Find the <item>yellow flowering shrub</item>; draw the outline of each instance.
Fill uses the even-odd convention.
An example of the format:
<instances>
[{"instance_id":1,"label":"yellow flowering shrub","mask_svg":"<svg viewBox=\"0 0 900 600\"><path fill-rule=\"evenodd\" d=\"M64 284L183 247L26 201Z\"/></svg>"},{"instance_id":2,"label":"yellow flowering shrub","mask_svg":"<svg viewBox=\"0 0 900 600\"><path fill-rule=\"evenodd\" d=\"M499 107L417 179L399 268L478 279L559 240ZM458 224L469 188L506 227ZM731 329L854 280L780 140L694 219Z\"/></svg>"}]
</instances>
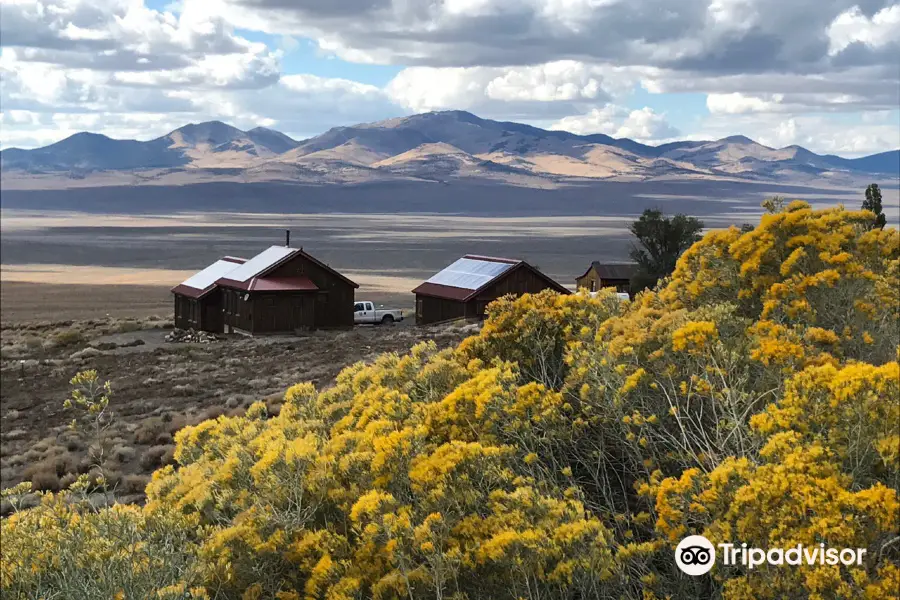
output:
<instances>
[{"instance_id":1,"label":"yellow flowering shrub","mask_svg":"<svg viewBox=\"0 0 900 600\"><path fill-rule=\"evenodd\" d=\"M671 279L623 304L611 294L563 296L550 292L494 301L481 331L455 348L439 351L432 342L344 369L329 390L301 382L287 390L281 412L272 418L258 402L245 415L208 421L177 433L176 463L153 474L146 506L95 509L82 498L46 495L39 507L20 511L2 522L2 590L4 598L416 599L727 598L895 598L900 567L900 469L899 254L897 230L868 230L866 214L792 203L765 216L754 231L712 231L682 256ZM864 565L748 569L717 564L709 576L689 578L676 569L671 550L689 533L765 548L801 544L867 549Z\"/></svg>"}]
</instances>

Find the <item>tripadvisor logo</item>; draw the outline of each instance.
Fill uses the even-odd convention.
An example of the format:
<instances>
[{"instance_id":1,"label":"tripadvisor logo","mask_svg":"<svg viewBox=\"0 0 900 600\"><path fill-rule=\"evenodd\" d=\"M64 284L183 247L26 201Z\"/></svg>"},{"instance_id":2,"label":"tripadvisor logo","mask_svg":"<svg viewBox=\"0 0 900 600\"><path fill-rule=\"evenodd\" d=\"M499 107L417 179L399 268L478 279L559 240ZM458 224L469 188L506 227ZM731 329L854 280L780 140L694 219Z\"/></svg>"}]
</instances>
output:
<instances>
[{"instance_id":1,"label":"tripadvisor logo","mask_svg":"<svg viewBox=\"0 0 900 600\"><path fill-rule=\"evenodd\" d=\"M813 546L798 545L787 549L779 548L764 549L746 546L748 544L719 543L718 547L722 552L722 564L728 566L742 565L750 570L764 564L776 566L825 565L833 566L840 563L846 566L861 565L867 550L863 548L826 548L824 544ZM684 538L675 549L675 561L680 570L688 575L696 576L708 573L716 562L716 552L712 543L705 536L694 535Z\"/></svg>"},{"instance_id":2,"label":"tripadvisor logo","mask_svg":"<svg viewBox=\"0 0 900 600\"><path fill-rule=\"evenodd\" d=\"M693 535L685 538L679 543L675 551L675 557L676 563L680 570L689 575L696 576L707 573L713 566L715 562L715 550L711 542L703 536L697 535Z\"/></svg>"}]
</instances>

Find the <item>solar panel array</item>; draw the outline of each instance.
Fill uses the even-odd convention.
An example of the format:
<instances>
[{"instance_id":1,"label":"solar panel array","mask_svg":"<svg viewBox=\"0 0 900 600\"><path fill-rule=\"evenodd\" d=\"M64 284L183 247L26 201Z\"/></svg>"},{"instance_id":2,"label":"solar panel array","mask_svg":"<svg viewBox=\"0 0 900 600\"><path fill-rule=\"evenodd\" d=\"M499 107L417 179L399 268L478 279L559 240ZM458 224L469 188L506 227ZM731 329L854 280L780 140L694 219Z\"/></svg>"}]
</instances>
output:
<instances>
[{"instance_id":1,"label":"solar panel array","mask_svg":"<svg viewBox=\"0 0 900 600\"><path fill-rule=\"evenodd\" d=\"M182 283L182 285L196 289L203 290L210 286L219 279L226 276L240 266L238 263L225 260L217 260L217 261L199 272L193 275Z\"/></svg>"},{"instance_id":2,"label":"solar panel array","mask_svg":"<svg viewBox=\"0 0 900 600\"><path fill-rule=\"evenodd\" d=\"M247 281L291 254L297 251L298 249L284 246L272 246L252 258L229 273L226 278L241 282Z\"/></svg>"},{"instance_id":3,"label":"solar panel array","mask_svg":"<svg viewBox=\"0 0 900 600\"><path fill-rule=\"evenodd\" d=\"M488 261L466 258L461 258L426 281L430 283L472 290L477 290L516 265L504 262Z\"/></svg>"}]
</instances>

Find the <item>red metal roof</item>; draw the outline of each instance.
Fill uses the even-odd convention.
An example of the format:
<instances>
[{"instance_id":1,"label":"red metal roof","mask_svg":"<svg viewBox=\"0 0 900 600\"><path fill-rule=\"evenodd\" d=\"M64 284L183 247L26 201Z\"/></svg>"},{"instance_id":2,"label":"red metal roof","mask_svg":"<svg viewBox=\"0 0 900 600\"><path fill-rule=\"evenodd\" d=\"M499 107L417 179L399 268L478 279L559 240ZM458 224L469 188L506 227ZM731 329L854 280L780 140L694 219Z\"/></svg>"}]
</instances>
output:
<instances>
[{"instance_id":1,"label":"red metal roof","mask_svg":"<svg viewBox=\"0 0 900 600\"><path fill-rule=\"evenodd\" d=\"M294 276L292 277L255 277L243 282L225 278L218 280L216 284L237 289L249 291L316 291L320 289L308 277L302 276Z\"/></svg>"},{"instance_id":2,"label":"red metal roof","mask_svg":"<svg viewBox=\"0 0 900 600\"><path fill-rule=\"evenodd\" d=\"M215 286L203 290L180 284L170 289L172 293L192 298L199 298L203 296Z\"/></svg>"},{"instance_id":3,"label":"red metal roof","mask_svg":"<svg viewBox=\"0 0 900 600\"><path fill-rule=\"evenodd\" d=\"M296 276L292 277L270 277L254 278L250 283L249 291L315 291L319 290L318 286L307 277L303 276Z\"/></svg>"},{"instance_id":4,"label":"red metal roof","mask_svg":"<svg viewBox=\"0 0 900 600\"><path fill-rule=\"evenodd\" d=\"M415 294L448 299L459 301L466 301L469 297L473 295L473 290L465 288L461 288L426 282L421 284L411 291Z\"/></svg>"}]
</instances>

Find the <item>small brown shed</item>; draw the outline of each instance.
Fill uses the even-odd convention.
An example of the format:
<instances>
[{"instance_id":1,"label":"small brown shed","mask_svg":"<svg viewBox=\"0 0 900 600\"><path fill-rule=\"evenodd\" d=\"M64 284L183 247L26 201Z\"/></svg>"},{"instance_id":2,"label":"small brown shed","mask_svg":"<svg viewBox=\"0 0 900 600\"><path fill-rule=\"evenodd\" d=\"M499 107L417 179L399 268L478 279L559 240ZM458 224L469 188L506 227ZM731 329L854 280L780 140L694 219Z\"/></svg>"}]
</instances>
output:
<instances>
[{"instance_id":1,"label":"small brown shed","mask_svg":"<svg viewBox=\"0 0 900 600\"><path fill-rule=\"evenodd\" d=\"M289 333L305 329L340 327L352 327L355 290L359 285L300 249L287 246L272 246L250 259L231 264L231 268L213 269L220 261L194 276L213 270L199 282L205 284L213 273L219 275L205 292L210 298L217 297L218 319L205 317L202 308L195 309L189 302L183 317L179 319L179 296L191 279L173 289L176 294L176 326L230 333L262 334ZM209 313L213 310L214 303L210 301ZM199 321L191 318L196 314L200 315Z\"/></svg>"},{"instance_id":2,"label":"small brown shed","mask_svg":"<svg viewBox=\"0 0 900 600\"><path fill-rule=\"evenodd\" d=\"M576 286L592 292L605 288L614 287L617 292L631 293L631 282L637 270L637 265L633 263L602 263L595 260L583 275L576 278Z\"/></svg>"},{"instance_id":3,"label":"small brown shed","mask_svg":"<svg viewBox=\"0 0 900 600\"><path fill-rule=\"evenodd\" d=\"M545 289L552 289L565 294L571 293L565 288L529 264L520 260L472 255L466 255L430 278L412 291L416 294L416 323L420 325L441 322L460 318L473 319L484 319L486 305L499 297L509 294L519 295L539 292Z\"/></svg>"}]
</instances>

